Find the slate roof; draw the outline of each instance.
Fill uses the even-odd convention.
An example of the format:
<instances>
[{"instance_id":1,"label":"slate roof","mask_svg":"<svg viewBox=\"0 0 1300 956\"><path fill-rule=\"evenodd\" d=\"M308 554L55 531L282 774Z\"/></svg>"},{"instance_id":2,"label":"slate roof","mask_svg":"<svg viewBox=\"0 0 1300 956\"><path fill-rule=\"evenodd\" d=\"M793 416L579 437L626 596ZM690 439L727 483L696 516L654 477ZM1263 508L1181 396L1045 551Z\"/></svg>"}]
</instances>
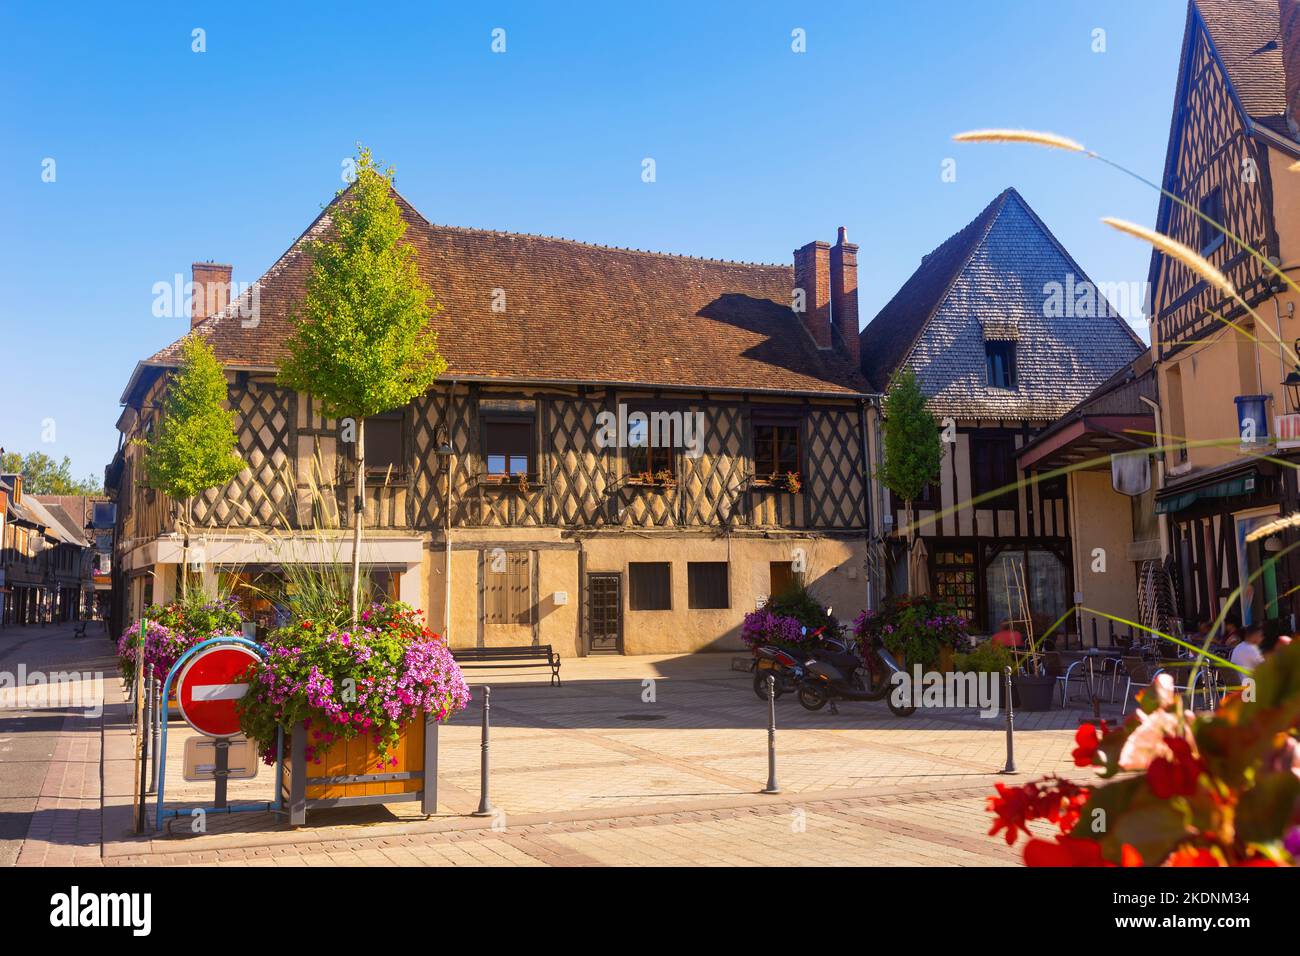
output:
<instances>
[{"instance_id":1,"label":"slate roof","mask_svg":"<svg viewBox=\"0 0 1300 956\"><path fill-rule=\"evenodd\" d=\"M914 371L934 413L964 419L1052 420L1065 413L1146 348L1118 314L1105 303L1096 317L1048 317L1047 299L1052 283L1063 291L1081 286L1090 280L1014 188L1000 194L971 223L924 258L916 272L864 330L861 337L864 371L877 387L884 388L893 372L905 364ZM1008 391L987 386L985 340L1012 339L1016 341L1017 388Z\"/></svg>"},{"instance_id":2,"label":"slate roof","mask_svg":"<svg viewBox=\"0 0 1300 956\"><path fill-rule=\"evenodd\" d=\"M450 379L619 384L852 396L870 391L860 372L840 351L819 351L790 307L794 266L740 263L593 245L566 239L431 224L402 197L394 193L408 226L405 238L416 251L421 272L444 309L433 319ZM303 295L310 265L303 241L328 231L332 204L257 283L260 309L256 327L249 327L246 292L242 319L239 302L196 326L226 365L251 369L274 368L286 355L285 342L291 330L290 314ZM176 365L179 340L145 361L145 368ZM506 312L493 311L494 290L504 290ZM140 390L138 368L124 401Z\"/></svg>"},{"instance_id":3,"label":"slate roof","mask_svg":"<svg viewBox=\"0 0 1300 956\"><path fill-rule=\"evenodd\" d=\"M1280 39L1280 14L1277 0L1194 0L1213 42L1245 111L1253 120L1284 136L1291 137L1286 120L1285 79Z\"/></svg>"}]
</instances>

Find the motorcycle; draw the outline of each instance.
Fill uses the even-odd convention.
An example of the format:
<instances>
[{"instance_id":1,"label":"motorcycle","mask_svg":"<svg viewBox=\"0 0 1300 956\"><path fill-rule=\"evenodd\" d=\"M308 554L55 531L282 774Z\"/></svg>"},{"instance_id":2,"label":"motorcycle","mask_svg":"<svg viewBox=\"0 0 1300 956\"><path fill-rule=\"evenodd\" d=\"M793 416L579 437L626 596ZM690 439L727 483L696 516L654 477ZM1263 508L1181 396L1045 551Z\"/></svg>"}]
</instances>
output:
<instances>
[{"instance_id":1,"label":"motorcycle","mask_svg":"<svg viewBox=\"0 0 1300 956\"><path fill-rule=\"evenodd\" d=\"M875 701L884 698L891 712L898 716L909 716L917 710L914 704L902 704L896 701L891 680L893 674L902 670L883 644L876 641L864 659L847 650L813 651L805 662L803 678L798 687L798 700L806 710L817 711L830 704L832 713L837 713L836 700ZM857 671L859 667L866 672L865 677Z\"/></svg>"},{"instance_id":2,"label":"motorcycle","mask_svg":"<svg viewBox=\"0 0 1300 956\"><path fill-rule=\"evenodd\" d=\"M759 699L765 702L769 699L767 676L772 676L775 682L773 692L778 698L788 691L794 690L803 679L803 668L797 660L783 649L769 645L755 648L754 653L756 658L753 688Z\"/></svg>"}]
</instances>

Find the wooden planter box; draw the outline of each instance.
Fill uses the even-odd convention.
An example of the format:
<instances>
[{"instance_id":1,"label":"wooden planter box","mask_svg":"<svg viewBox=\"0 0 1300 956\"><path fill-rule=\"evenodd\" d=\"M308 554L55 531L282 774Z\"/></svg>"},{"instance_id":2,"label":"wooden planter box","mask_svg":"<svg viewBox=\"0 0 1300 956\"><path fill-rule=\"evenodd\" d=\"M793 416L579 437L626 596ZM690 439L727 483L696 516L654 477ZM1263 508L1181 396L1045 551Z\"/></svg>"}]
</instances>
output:
<instances>
[{"instance_id":1,"label":"wooden planter box","mask_svg":"<svg viewBox=\"0 0 1300 956\"><path fill-rule=\"evenodd\" d=\"M281 786L292 827L305 824L307 809L414 801L419 800L426 815L436 813L438 721L430 716L421 721L413 721L404 726L396 750L388 756L397 758L397 764L378 769L379 752L371 737L361 734L350 740L339 740L322 754L320 763L306 761L306 746L313 728L294 734L286 744L287 754Z\"/></svg>"}]
</instances>

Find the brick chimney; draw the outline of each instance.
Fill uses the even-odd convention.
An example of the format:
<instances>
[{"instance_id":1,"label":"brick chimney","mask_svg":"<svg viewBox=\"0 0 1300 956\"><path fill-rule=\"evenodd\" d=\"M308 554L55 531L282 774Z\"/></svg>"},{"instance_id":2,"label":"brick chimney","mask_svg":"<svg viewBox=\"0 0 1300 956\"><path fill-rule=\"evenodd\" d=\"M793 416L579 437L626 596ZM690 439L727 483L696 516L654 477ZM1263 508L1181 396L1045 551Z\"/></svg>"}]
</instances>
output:
<instances>
[{"instance_id":1,"label":"brick chimney","mask_svg":"<svg viewBox=\"0 0 1300 956\"><path fill-rule=\"evenodd\" d=\"M847 242L846 229L842 225L838 231L837 243L829 251L830 287L832 320L844 344L847 356L855 367L859 365L860 357L857 260L858 245Z\"/></svg>"},{"instance_id":2,"label":"brick chimney","mask_svg":"<svg viewBox=\"0 0 1300 956\"><path fill-rule=\"evenodd\" d=\"M1285 78L1285 92L1288 124L1294 136L1300 128L1300 0L1278 0L1280 20L1280 36Z\"/></svg>"},{"instance_id":3,"label":"brick chimney","mask_svg":"<svg viewBox=\"0 0 1300 956\"><path fill-rule=\"evenodd\" d=\"M232 266L208 262L204 263L196 262L192 264L192 290L191 329L211 315L225 310L229 302L232 271Z\"/></svg>"},{"instance_id":4,"label":"brick chimney","mask_svg":"<svg viewBox=\"0 0 1300 956\"><path fill-rule=\"evenodd\" d=\"M831 326L830 247L826 242L814 241L794 251L795 277L795 288L803 292L803 310L799 316L819 349L832 347Z\"/></svg>"}]
</instances>

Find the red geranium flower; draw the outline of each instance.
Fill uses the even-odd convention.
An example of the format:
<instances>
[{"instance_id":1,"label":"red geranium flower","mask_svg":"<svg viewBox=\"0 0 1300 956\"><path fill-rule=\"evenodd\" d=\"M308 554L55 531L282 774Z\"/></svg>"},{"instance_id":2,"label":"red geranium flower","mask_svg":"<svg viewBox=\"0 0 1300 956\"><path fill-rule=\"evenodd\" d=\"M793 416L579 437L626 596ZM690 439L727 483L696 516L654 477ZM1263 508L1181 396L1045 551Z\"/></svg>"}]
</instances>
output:
<instances>
[{"instance_id":1,"label":"red geranium flower","mask_svg":"<svg viewBox=\"0 0 1300 956\"><path fill-rule=\"evenodd\" d=\"M1088 767L1095 763L1101 738L1108 732L1108 725L1104 720L1101 724L1101 732L1099 736L1096 725L1089 723L1085 723L1080 725L1076 733L1075 740L1078 746L1071 752L1076 767Z\"/></svg>"},{"instance_id":2,"label":"red geranium flower","mask_svg":"<svg viewBox=\"0 0 1300 956\"><path fill-rule=\"evenodd\" d=\"M1147 779L1153 793L1161 799L1169 799L1175 796L1189 796L1195 793L1200 775L1206 770L1203 762L1192 753L1191 746L1187 740L1166 735L1165 742L1174 758L1156 757L1147 769Z\"/></svg>"}]
</instances>

